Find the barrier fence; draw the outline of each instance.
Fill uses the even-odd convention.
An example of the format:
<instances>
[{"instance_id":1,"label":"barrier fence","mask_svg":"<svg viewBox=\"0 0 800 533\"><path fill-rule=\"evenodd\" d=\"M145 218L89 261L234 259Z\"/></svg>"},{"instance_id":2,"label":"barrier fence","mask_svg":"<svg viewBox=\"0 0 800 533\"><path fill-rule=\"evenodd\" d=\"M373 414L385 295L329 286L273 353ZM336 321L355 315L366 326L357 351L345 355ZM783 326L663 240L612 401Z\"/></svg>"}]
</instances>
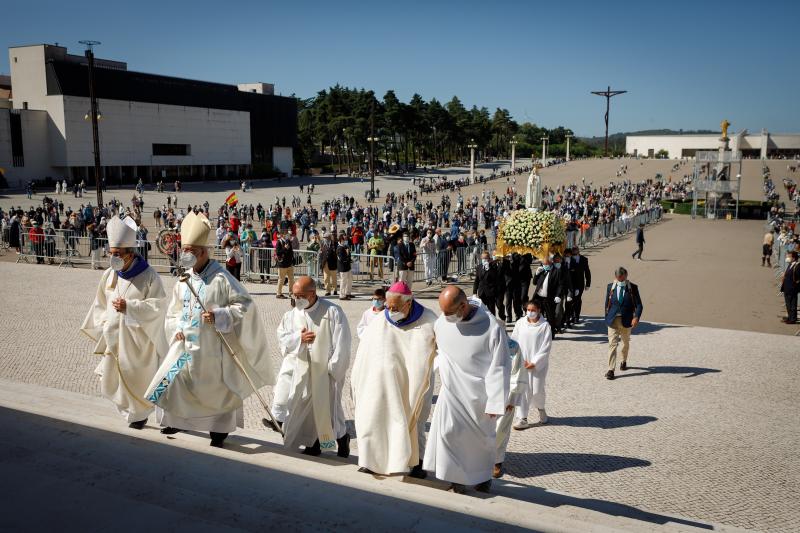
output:
<instances>
[{"instance_id":1,"label":"barrier fence","mask_svg":"<svg viewBox=\"0 0 800 533\"><path fill-rule=\"evenodd\" d=\"M351 253L351 270L354 284L389 283L399 277L415 282L424 282L428 284L456 281L471 278L480 262L481 246L457 246L432 252L418 251L416 260L411 268L399 266L397 258L391 255L374 255L359 252L362 247L356 247L357 253ZM42 234L32 236L26 228L20 231L20 251L17 262L57 264L63 266L87 265L93 268L105 269L108 265L108 242L106 238L95 237L73 230L47 230ZM634 216L584 228L574 228L566 233L568 247L577 246L585 248L626 235L642 224L648 225L660 221L662 212L659 207ZM265 282L277 280L280 266L274 248L262 248L243 245L241 249L240 279L244 282ZM327 270L318 251L303 249L293 251L293 276L311 276L322 286ZM177 255L170 256L161 253L153 241L139 241L135 251L142 256L158 271L176 274ZM209 247L212 258L225 264L227 257L226 250L216 245ZM2 237L3 249L7 249L10 242L9 228L5 228Z\"/></svg>"}]
</instances>

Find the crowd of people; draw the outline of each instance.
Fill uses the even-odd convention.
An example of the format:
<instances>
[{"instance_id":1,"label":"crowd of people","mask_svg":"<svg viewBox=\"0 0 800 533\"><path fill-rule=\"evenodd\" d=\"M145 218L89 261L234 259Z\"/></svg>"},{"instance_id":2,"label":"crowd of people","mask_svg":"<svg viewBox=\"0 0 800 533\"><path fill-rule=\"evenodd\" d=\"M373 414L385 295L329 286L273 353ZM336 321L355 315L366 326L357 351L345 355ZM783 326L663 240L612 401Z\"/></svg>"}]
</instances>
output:
<instances>
[{"instance_id":1,"label":"crowd of people","mask_svg":"<svg viewBox=\"0 0 800 533\"><path fill-rule=\"evenodd\" d=\"M796 221L785 217L783 210L774 206L771 211L767 229L762 242L762 266L773 267L772 258L777 253L777 261L774 266L780 270L779 289L784 299L787 315L782 318L782 322L788 324L796 324L798 312L798 293L800 293L800 266L798 262L798 254L800 250L800 237Z\"/></svg>"},{"instance_id":2,"label":"crowd of people","mask_svg":"<svg viewBox=\"0 0 800 533\"><path fill-rule=\"evenodd\" d=\"M290 283L290 304L274 333L268 332L248 291L209 254L212 225L204 214L190 212L182 219L180 263L185 272L168 294L158 275L136 251L137 227L132 218L115 215L108 221L109 266L100 279L94 301L80 328L93 342L93 353L103 355L99 368L102 394L112 402L131 428L142 430L153 413L165 436L184 431L209 432L211 446L223 447L228 435L243 425L243 401L254 393L264 403L264 424L281 433L287 450L317 457L327 450L345 458L350 455L350 440L342 404L345 378L352 359L350 324L342 308L319 295L316 281L304 275ZM501 477L511 429L527 430L530 408L536 408L540 424L547 423L545 383L552 345L551 294L562 294L572 302L572 317L580 317L579 290L570 281L585 260L579 254L574 268L543 265L534 278L535 291L508 333L505 324L494 316L480 294L470 298L458 285L445 285L438 298L441 315L419 303L407 282L399 280L387 289L377 288L357 327L358 346L351 382L361 472L386 475L406 474L423 479L430 473L449 483L451 492L464 493L468 487L488 493L493 479ZM622 340L622 370L626 370L629 338L643 311L637 286L627 281L627 272L621 267L606 289L605 321L609 329L609 366L616 367L617 347ZM280 349L281 365L273 365L269 345L275 341ZM273 385L272 405L268 405L258 389ZM433 399L435 373L442 385L434 408ZM590 275L586 263L582 272L588 286ZM427 438L424 425L434 410ZM576 292L557 293L564 284ZM486 273L492 270L488 259L482 265ZM613 368L605 376L613 380Z\"/></svg>"}]
</instances>

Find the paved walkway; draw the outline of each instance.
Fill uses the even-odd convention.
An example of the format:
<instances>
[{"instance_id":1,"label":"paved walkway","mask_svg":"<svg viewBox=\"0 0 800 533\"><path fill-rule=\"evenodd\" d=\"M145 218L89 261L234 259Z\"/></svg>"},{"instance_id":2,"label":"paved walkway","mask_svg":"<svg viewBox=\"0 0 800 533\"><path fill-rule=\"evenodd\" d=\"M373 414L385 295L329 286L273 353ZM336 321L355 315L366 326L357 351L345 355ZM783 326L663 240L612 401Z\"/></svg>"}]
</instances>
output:
<instances>
[{"instance_id":1,"label":"paved walkway","mask_svg":"<svg viewBox=\"0 0 800 533\"><path fill-rule=\"evenodd\" d=\"M182 433L166 439L151 427L141 431L127 429L99 398L0 380L0 424L16 430L7 434L0 456L0 473L6 479L25 479L25 483L4 483L0 491L5 506L15 511L4 516L4 526L15 531L77 531L96 530L139 531L157 524L159 529L173 531L263 531L267 529L302 531L439 531L446 528L461 531L520 531L524 530L583 533L701 531L737 532L739 529L602 501L559 494L505 480L494 482L492 495L445 493L446 484L435 480L420 481L402 476L371 476L358 473L356 456L346 460L328 456L312 458L284 451L276 434L242 430L229 438L224 449L211 448L203 435ZM47 501L47 513L41 513L42 501Z\"/></svg>"},{"instance_id":2,"label":"paved walkway","mask_svg":"<svg viewBox=\"0 0 800 533\"><path fill-rule=\"evenodd\" d=\"M800 448L800 429L796 414L796 399L800 394L796 377L800 371L800 339L784 336L654 323L642 324L633 339L630 370L612 383L604 380L606 346L603 326L595 317L581 330L555 341L548 380L548 410L552 423L512 435L507 462L507 481L632 508L764 531L792 531L800 528L795 506L800 499L800 467L796 459ZM99 272L0 262L0 290L4 304L0 310L0 378L95 396L100 392L93 370L97 362L88 344L77 330L93 297ZM271 336L287 305L274 305L273 286L250 286ZM365 297L342 305L353 328L367 301ZM246 427L257 429L261 415L254 401L246 402ZM345 413L352 419L352 398L345 394ZM438 311L435 299L425 299L422 303ZM273 341L273 355L278 362L278 348Z\"/></svg>"}]
</instances>

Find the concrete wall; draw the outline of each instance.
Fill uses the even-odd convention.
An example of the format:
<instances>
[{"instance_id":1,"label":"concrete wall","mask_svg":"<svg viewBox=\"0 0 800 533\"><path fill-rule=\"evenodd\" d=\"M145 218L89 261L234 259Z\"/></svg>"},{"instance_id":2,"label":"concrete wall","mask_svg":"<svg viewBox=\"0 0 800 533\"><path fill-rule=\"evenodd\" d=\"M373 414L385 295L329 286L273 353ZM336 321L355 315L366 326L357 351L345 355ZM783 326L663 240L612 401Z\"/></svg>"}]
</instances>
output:
<instances>
[{"instance_id":1,"label":"concrete wall","mask_svg":"<svg viewBox=\"0 0 800 533\"><path fill-rule=\"evenodd\" d=\"M12 80L13 105L14 109L23 109L23 103L27 101L28 109L46 109L46 93L45 45L9 48L9 60Z\"/></svg>"},{"instance_id":2,"label":"concrete wall","mask_svg":"<svg viewBox=\"0 0 800 533\"><path fill-rule=\"evenodd\" d=\"M98 105L103 117L99 124L101 161L103 166L164 165L247 165L251 162L249 113L245 112L109 100L101 100ZM53 166L91 166L93 162L91 123L83 118L89 108L89 98L63 96L66 147L64 160L53 160ZM152 156L152 143L185 144L191 145L191 156Z\"/></svg>"},{"instance_id":3,"label":"concrete wall","mask_svg":"<svg viewBox=\"0 0 800 533\"><path fill-rule=\"evenodd\" d=\"M62 175L50 165L48 151L48 117L47 112L39 110L21 111L21 124L23 144L24 167L13 167L11 147L10 120L8 110L0 110L0 167L4 169L6 178L10 186L17 187L23 182L33 179L39 179L49 176L56 177Z\"/></svg>"},{"instance_id":4,"label":"concrete wall","mask_svg":"<svg viewBox=\"0 0 800 533\"><path fill-rule=\"evenodd\" d=\"M290 177L293 175L293 151L292 147L273 147L273 166L285 173Z\"/></svg>"}]
</instances>

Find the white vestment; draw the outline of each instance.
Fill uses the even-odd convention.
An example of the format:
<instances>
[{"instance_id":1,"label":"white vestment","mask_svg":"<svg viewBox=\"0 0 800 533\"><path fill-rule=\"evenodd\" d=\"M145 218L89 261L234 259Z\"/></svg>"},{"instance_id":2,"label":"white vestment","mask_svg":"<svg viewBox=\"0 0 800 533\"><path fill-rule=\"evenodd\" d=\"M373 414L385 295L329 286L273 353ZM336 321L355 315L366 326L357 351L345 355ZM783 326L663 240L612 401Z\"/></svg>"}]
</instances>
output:
<instances>
[{"instance_id":1,"label":"white vestment","mask_svg":"<svg viewBox=\"0 0 800 533\"><path fill-rule=\"evenodd\" d=\"M404 472L420 463L420 445L424 440L424 425L431 407L433 366L436 349L434 326L436 315L430 310L415 302L415 308L421 312L419 318L406 325L394 325L383 316L374 319L361 338L351 378L355 404L355 422L358 441L358 464L376 473L386 474Z\"/></svg>"},{"instance_id":2,"label":"white vestment","mask_svg":"<svg viewBox=\"0 0 800 533\"><path fill-rule=\"evenodd\" d=\"M103 357L95 372L101 376L101 393L113 403L128 422L143 421L153 410L153 405L145 400L145 392L160 360L167 353L167 344L163 334L163 326L166 294L159 275L150 266L130 280L121 279L110 267L102 275L94 301L81 327L81 331L95 342L95 354ZM120 297L126 300L126 309L124 313L117 312L111 303Z\"/></svg>"},{"instance_id":3,"label":"white vestment","mask_svg":"<svg viewBox=\"0 0 800 533\"><path fill-rule=\"evenodd\" d=\"M184 355L188 361L178 369L173 381L157 400L161 425L187 430L229 433L243 426L243 401L253 392L244 375L222 342L217 332L222 333L255 385L260 388L274 383L274 370L263 324L260 320L256 306L246 289L229 273L212 259L199 275L191 269L189 281L205 307L214 314L214 325L201 320L202 308L184 282L175 283L166 317L165 328L167 338L172 344L170 351L155 376L150 391L174 366L173 355ZM186 337L182 342L174 339L179 331Z\"/></svg>"},{"instance_id":4,"label":"white vestment","mask_svg":"<svg viewBox=\"0 0 800 533\"><path fill-rule=\"evenodd\" d=\"M361 338L366 330L368 325L376 318L383 314L383 309L377 311L371 306L363 312L360 320L357 326L357 337Z\"/></svg>"},{"instance_id":5,"label":"white vestment","mask_svg":"<svg viewBox=\"0 0 800 533\"><path fill-rule=\"evenodd\" d=\"M552 339L551 328L546 319L542 317L535 323L528 322L527 318L523 317L515 323L511 338L519 343L523 360L534 364L535 368L531 370L524 370L528 384L517 405L517 418L527 418L530 403L537 409L545 409L545 385Z\"/></svg>"},{"instance_id":6,"label":"white vestment","mask_svg":"<svg viewBox=\"0 0 800 533\"><path fill-rule=\"evenodd\" d=\"M470 304L478 308L470 319L452 323L440 316L434 325L438 348L437 365L441 382L441 387L435 408L424 459L424 468L435 472L437 478L453 483L474 485L491 479L496 452L496 420L488 415L502 415L508 402L511 359L509 353L508 338L504 330L480 303L470 300Z\"/></svg>"},{"instance_id":7,"label":"white vestment","mask_svg":"<svg viewBox=\"0 0 800 533\"><path fill-rule=\"evenodd\" d=\"M519 344L511 338L509 341L509 348L512 361L511 366L510 391L507 405L516 406L518 405L528 385L528 371L523 367ZM496 432L496 453L495 462L500 463L504 462L506 450L509 440L514 417L514 409L506 410L502 416L497 418Z\"/></svg>"},{"instance_id":8,"label":"white vestment","mask_svg":"<svg viewBox=\"0 0 800 533\"><path fill-rule=\"evenodd\" d=\"M313 446L318 439L322 448L333 448L332 440L343 437L346 433L345 418L341 402L343 384L350 360L351 336L346 316L340 307L320 298L306 310L292 309L285 313L278 327L277 334L283 359L273 401L273 413L276 419L284 423L284 445L292 450L300 446ZM315 333L317 338L310 344L301 342L301 331L303 327Z\"/></svg>"}]
</instances>

